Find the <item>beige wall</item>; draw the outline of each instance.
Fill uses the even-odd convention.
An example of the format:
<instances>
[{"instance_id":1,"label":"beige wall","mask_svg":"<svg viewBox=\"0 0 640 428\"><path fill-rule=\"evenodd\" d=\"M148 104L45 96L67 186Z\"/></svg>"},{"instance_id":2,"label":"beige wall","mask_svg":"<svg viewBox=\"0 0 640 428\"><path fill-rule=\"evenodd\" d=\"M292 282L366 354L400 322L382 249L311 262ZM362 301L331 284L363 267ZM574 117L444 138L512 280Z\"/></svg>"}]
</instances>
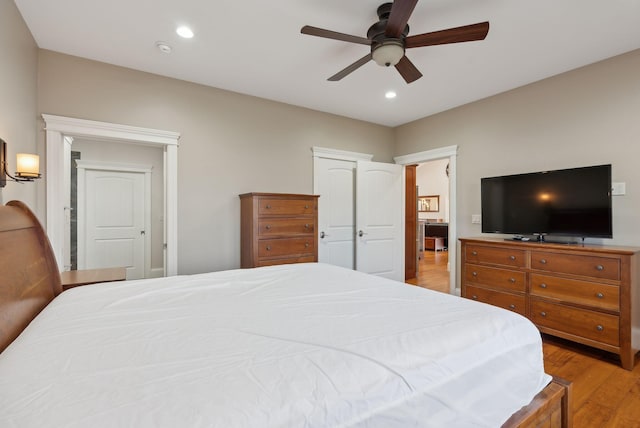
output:
<instances>
[{"instance_id":1,"label":"beige wall","mask_svg":"<svg viewBox=\"0 0 640 428\"><path fill-rule=\"evenodd\" d=\"M16 152L36 153L37 77L37 69L38 49L17 8L12 0L0 0L0 51L2 55L0 62L0 138L7 142L7 159L10 174L15 172ZM18 199L28 204L33 210L37 211L37 194L40 186L44 189L42 181L35 183L20 184L8 182L5 188L0 188L0 203L5 203L13 199Z\"/></svg>"},{"instance_id":2,"label":"beige wall","mask_svg":"<svg viewBox=\"0 0 640 428\"><path fill-rule=\"evenodd\" d=\"M178 154L178 269L180 273L191 273L239 267L239 194L252 191L269 192L312 193L312 145L373 154L376 161L391 161L393 152L393 129L230 92L42 50L39 56L39 72L38 111L44 113L181 132ZM40 142L44 144L43 124L40 120Z\"/></svg>"},{"instance_id":3,"label":"beige wall","mask_svg":"<svg viewBox=\"0 0 640 428\"><path fill-rule=\"evenodd\" d=\"M457 166L457 223L459 236L480 236L480 225L471 225L471 214L480 214L480 177L611 163L613 167L613 181L627 183L627 195L613 197L614 240L590 240L586 242L640 246L640 93L640 50L638 50L439 114L396 128L396 155L403 155L445 146L458 145L459 151Z\"/></svg>"}]
</instances>

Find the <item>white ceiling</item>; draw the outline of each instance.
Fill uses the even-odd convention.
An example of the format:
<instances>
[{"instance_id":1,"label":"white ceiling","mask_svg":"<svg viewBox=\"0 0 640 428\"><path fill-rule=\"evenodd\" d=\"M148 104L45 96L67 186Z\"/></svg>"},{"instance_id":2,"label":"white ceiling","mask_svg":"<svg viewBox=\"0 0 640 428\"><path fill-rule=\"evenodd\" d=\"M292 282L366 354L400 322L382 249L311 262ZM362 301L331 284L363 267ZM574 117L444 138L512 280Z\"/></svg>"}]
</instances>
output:
<instances>
[{"instance_id":1,"label":"white ceiling","mask_svg":"<svg viewBox=\"0 0 640 428\"><path fill-rule=\"evenodd\" d=\"M39 47L117 65L389 126L396 126L613 56L640 48L640 0L423 0L418 3L409 22L411 35L485 21L490 21L489 34L484 41L409 49L406 54L425 76L408 86L394 68L385 68L370 62L339 82L327 82L327 78L368 53L366 46L299 34L304 24L364 37L369 26L377 21L376 10L383 0L284 0L269 2L262 0L55 0L15 0ZM194 39L184 40L175 34L178 24L188 24L195 33ZM154 46L157 41L167 42L173 49L172 54L163 54ZM383 96L387 90L396 90L398 97L390 101Z\"/></svg>"}]
</instances>

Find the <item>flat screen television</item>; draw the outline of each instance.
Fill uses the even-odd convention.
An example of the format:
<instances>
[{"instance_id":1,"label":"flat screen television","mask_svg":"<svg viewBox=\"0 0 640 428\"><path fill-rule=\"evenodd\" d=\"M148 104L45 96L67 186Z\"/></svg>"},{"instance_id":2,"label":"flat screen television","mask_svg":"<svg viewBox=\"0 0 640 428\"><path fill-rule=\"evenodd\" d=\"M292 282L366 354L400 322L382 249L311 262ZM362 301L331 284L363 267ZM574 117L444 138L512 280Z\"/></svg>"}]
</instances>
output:
<instances>
[{"instance_id":1,"label":"flat screen television","mask_svg":"<svg viewBox=\"0 0 640 428\"><path fill-rule=\"evenodd\" d=\"M482 232L523 235L538 235L540 241L545 235L558 235L562 236L612 238L612 233L611 164L585 167L485 178L481 178L481 206Z\"/></svg>"}]
</instances>

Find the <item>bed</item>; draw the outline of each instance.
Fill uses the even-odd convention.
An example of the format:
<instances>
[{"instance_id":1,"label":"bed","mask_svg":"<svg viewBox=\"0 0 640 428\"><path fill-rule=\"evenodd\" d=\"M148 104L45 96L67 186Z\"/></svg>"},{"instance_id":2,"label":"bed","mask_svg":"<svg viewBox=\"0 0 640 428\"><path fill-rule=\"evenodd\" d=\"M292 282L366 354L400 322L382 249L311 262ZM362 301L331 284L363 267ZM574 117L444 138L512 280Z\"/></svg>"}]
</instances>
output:
<instances>
[{"instance_id":1,"label":"bed","mask_svg":"<svg viewBox=\"0 0 640 428\"><path fill-rule=\"evenodd\" d=\"M58 270L48 240L34 215L22 203L13 201L0 209L0 426L5 427L356 427L489 427L570 426L570 384L544 374L540 334L526 318L498 308L329 265L310 263L83 286L62 292Z\"/></svg>"}]
</instances>

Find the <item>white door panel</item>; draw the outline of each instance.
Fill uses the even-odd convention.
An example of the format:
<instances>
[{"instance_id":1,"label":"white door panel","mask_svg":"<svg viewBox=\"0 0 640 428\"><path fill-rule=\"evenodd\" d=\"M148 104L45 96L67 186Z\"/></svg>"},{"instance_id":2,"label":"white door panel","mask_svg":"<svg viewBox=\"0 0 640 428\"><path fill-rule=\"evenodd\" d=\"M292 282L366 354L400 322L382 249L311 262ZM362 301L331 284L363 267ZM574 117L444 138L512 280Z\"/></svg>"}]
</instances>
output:
<instances>
[{"instance_id":1,"label":"white door panel","mask_svg":"<svg viewBox=\"0 0 640 428\"><path fill-rule=\"evenodd\" d=\"M404 228L403 169L401 165L382 163L357 161L356 174L356 270L382 276L404 282Z\"/></svg>"},{"instance_id":2,"label":"white door panel","mask_svg":"<svg viewBox=\"0 0 640 428\"><path fill-rule=\"evenodd\" d=\"M127 267L127 279L145 278L145 205L146 201L145 190L145 173L87 169L79 175L78 214L79 226L83 232L79 234L78 247L78 269L89 269L113 267Z\"/></svg>"},{"instance_id":3,"label":"white door panel","mask_svg":"<svg viewBox=\"0 0 640 428\"><path fill-rule=\"evenodd\" d=\"M351 161L317 158L314 163L315 179L315 185L314 192L320 196L318 202L319 206L318 215L319 232L318 239L318 257L320 262L327 263L344 267L354 270L354 231L355 225L354 208L355 174L356 162Z\"/></svg>"}]
</instances>

